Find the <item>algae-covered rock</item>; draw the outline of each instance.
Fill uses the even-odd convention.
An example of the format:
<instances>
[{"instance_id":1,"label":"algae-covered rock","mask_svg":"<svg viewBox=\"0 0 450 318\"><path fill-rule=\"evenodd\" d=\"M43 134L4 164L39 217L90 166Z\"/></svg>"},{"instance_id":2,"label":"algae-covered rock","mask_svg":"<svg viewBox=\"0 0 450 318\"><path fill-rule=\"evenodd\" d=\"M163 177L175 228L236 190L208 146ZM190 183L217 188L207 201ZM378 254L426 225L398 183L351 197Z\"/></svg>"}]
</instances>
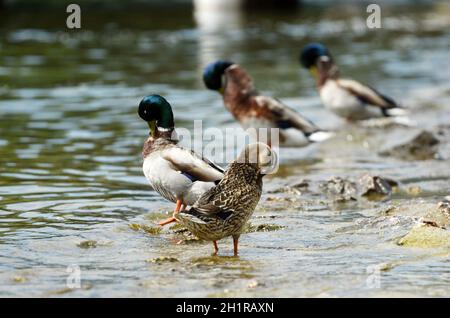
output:
<instances>
[{"instance_id":1,"label":"algae-covered rock","mask_svg":"<svg viewBox=\"0 0 450 318\"><path fill-rule=\"evenodd\" d=\"M96 248L97 246L97 241L93 240L85 240L87 241L83 241L77 244L78 247L86 249L91 248Z\"/></svg>"},{"instance_id":2,"label":"algae-covered rock","mask_svg":"<svg viewBox=\"0 0 450 318\"><path fill-rule=\"evenodd\" d=\"M17 275L13 277L12 280L15 283L23 283L27 282L27 278L23 276L19 275Z\"/></svg>"},{"instance_id":3,"label":"algae-covered rock","mask_svg":"<svg viewBox=\"0 0 450 318\"><path fill-rule=\"evenodd\" d=\"M250 223L248 223L244 231L245 233L264 232L276 231L281 229L284 227L279 225L273 224L265 224L253 225Z\"/></svg>"},{"instance_id":4,"label":"algae-covered rock","mask_svg":"<svg viewBox=\"0 0 450 318\"><path fill-rule=\"evenodd\" d=\"M446 247L450 248L450 231L445 229L428 224L421 224L412 228L410 232L398 241L398 245L409 247L434 248L439 247Z\"/></svg>"},{"instance_id":5,"label":"algae-covered rock","mask_svg":"<svg viewBox=\"0 0 450 318\"><path fill-rule=\"evenodd\" d=\"M162 228L160 227L152 227L147 225L135 223L130 223L129 226L132 230L136 231L140 231L141 230L149 234L156 235L160 234L162 230Z\"/></svg>"},{"instance_id":6,"label":"algae-covered rock","mask_svg":"<svg viewBox=\"0 0 450 318\"><path fill-rule=\"evenodd\" d=\"M416 196L420 195L423 191L421 187L419 186L411 186L407 188L406 191L409 195Z\"/></svg>"},{"instance_id":7,"label":"algae-covered rock","mask_svg":"<svg viewBox=\"0 0 450 318\"><path fill-rule=\"evenodd\" d=\"M173 257L165 256L161 256L163 257L158 257L147 260L146 261L146 262L151 263L159 264L166 263L172 263L180 261L177 258Z\"/></svg>"}]
</instances>

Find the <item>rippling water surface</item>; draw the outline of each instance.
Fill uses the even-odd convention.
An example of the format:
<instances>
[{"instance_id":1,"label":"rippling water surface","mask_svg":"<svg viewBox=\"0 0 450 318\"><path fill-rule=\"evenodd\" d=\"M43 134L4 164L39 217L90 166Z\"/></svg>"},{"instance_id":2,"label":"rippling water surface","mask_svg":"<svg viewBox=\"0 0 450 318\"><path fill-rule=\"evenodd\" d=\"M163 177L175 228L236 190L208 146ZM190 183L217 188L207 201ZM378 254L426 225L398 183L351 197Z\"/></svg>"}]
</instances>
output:
<instances>
[{"instance_id":1,"label":"rippling water surface","mask_svg":"<svg viewBox=\"0 0 450 318\"><path fill-rule=\"evenodd\" d=\"M441 160L407 161L376 155L379 150L403 137L424 129L432 129L450 123L450 61L450 5L437 2L420 6L400 5L383 7L383 29L371 31L365 27L365 8L357 6L308 6L292 12L235 12L214 16L186 8L148 8L126 11L83 11L83 28L77 31L67 31L60 12L0 10L0 296L345 296L450 296L449 249L422 249L397 246L396 240L407 233L416 220L413 216L386 217L379 211L394 204L436 204L450 192L449 148L441 148ZM135 112L142 96L154 93L164 95L173 104L177 126L192 129L194 119L203 119L204 127L237 127L216 93L205 90L201 81L202 67L218 58L227 58L243 65L251 72L259 89L280 98L323 127L339 130L335 139L306 149L281 151L282 164L278 175L266 177L264 195L252 221L254 225L267 224L278 226L276 231L258 231L243 235L240 258L210 257L212 247L207 243L192 241L180 242L179 234L165 228L160 234L144 230L174 207L150 189L142 173L140 150L149 130ZM300 69L297 59L299 48L312 41L322 41L330 47L343 73L375 86L411 108L417 128L368 129L347 124L321 108L310 74ZM357 177L367 172L393 178L400 182L400 190L391 197L376 201L363 200L339 204L313 194L280 192L276 190L306 179L316 182L335 176ZM390 264L382 271L379 289L367 283L373 264ZM81 268L81 289L69 289L65 283L74 266ZM231 255L231 242L227 239L220 243L221 255ZM172 257L175 262L157 261L161 257ZM421 188L419 194L406 191L415 187Z\"/></svg>"}]
</instances>

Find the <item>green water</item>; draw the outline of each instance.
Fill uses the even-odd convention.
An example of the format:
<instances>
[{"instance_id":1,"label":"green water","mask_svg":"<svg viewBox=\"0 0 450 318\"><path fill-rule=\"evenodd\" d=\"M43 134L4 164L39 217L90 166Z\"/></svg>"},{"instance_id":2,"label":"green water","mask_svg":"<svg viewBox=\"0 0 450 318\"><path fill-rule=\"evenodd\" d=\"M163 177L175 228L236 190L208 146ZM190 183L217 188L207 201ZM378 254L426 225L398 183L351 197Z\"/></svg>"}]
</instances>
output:
<instances>
[{"instance_id":1,"label":"green water","mask_svg":"<svg viewBox=\"0 0 450 318\"><path fill-rule=\"evenodd\" d=\"M423 129L433 130L450 122L450 61L450 5L439 2L421 6L403 5L383 7L383 29L370 30L365 27L365 6L310 6L289 12L261 12L233 13L225 18L213 17L212 23L193 13L189 7L110 11L90 9L82 11L82 30L66 30L64 11L0 10L0 296L62 296L66 297L155 296L450 296L449 248L420 248L397 246L396 241L406 234L422 215L419 207L434 206L450 193L450 147L443 141L440 150L441 160L409 161L376 155L378 151ZM251 73L259 90L278 97L323 127L337 130L337 137L322 144L299 150L282 151L280 173L265 178L265 192L252 220L253 225L268 224L277 226L274 231L259 231L242 235L239 259L227 257L233 253L230 239L219 242L222 257L210 257L212 244L190 240L179 244L183 237L168 228L154 235L129 224L152 226L174 207L151 190L142 174L140 150L148 132L148 126L137 117L137 105L143 96L154 93L163 95L173 104L177 126L192 128L194 119L203 119L204 127L237 127L216 93L206 90L201 81L202 67L217 58L228 58L245 66ZM417 128L395 127L372 129L347 124L322 108L309 73L299 68L297 59L300 48L311 41L322 41L330 47L343 74L372 85L411 108ZM337 203L317 192L278 190L306 179L316 184L333 176L355 179L365 173L378 174L400 181L399 189L390 197L374 201L359 198L356 202ZM67 288L67 266L76 265L81 269L81 289ZM369 285L370 265L389 264L381 273L379 288ZM382 211L388 206L416 206L412 213L385 215ZM154 261L159 257L172 257L176 262ZM418 194L408 191L413 187L421 187Z\"/></svg>"}]
</instances>

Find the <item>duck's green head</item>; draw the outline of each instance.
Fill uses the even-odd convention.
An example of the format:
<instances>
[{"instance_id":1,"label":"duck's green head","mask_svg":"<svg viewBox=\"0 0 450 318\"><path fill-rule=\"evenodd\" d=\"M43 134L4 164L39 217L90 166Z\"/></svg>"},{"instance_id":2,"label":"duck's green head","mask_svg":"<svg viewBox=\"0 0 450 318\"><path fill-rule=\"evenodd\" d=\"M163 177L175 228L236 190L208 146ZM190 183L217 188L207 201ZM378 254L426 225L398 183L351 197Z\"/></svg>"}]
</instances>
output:
<instances>
[{"instance_id":1,"label":"duck's green head","mask_svg":"<svg viewBox=\"0 0 450 318\"><path fill-rule=\"evenodd\" d=\"M318 76L318 71L324 71L332 66L332 58L330 53L327 48L323 45L319 43L312 43L305 46L302 50L300 54L300 62L304 68L309 69L313 76L316 77Z\"/></svg>"},{"instance_id":2,"label":"duck's green head","mask_svg":"<svg viewBox=\"0 0 450 318\"><path fill-rule=\"evenodd\" d=\"M159 95L150 95L143 98L139 105L138 112L139 116L148 123L152 136L154 137L157 131L165 132L163 131L172 132L174 128L174 118L171 106L166 99Z\"/></svg>"},{"instance_id":3,"label":"duck's green head","mask_svg":"<svg viewBox=\"0 0 450 318\"><path fill-rule=\"evenodd\" d=\"M234 64L229 61L219 60L215 62L208 65L205 69L203 75L203 79L205 86L209 89L218 91L222 93L224 89L223 76L227 68Z\"/></svg>"}]
</instances>

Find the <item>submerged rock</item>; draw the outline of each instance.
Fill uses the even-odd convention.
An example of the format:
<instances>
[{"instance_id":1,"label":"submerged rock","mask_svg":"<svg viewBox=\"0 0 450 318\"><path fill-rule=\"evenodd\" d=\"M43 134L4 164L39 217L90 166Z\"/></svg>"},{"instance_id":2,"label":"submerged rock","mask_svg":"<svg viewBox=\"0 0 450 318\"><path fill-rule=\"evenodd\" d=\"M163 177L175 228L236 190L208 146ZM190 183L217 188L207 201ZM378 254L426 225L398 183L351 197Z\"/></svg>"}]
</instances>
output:
<instances>
[{"instance_id":1,"label":"submerged rock","mask_svg":"<svg viewBox=\"0 0 450 318\"><path fill-rule=\"evenodd\" d=\"M86 249L91 248L96 248L97 246L97 241L93 240L85 240L87 241L83 241L77 244L78 247Z\"/></svg>"},{"instance_id":2,"label":"submerged rock","mask_svg":"<svg viewBox=\"0 0 450 318\"><path fill-rule=\"evenodd\" d=\"M438 155L438 149L439 139L432 133L428 131L422 131L413 138L405 143L394 146L391 148L380 152L379 154L383 156L393 156L401 159L410 160L422 160L435 159Z\"/></svg>"},{"instance_id":3,"label":"submerged rock","mask_svg":"<svg viewBox=\"0 0 450 318\"><path fill-rule=\"evenodd\" d=\"M158 257L147 260L146 262L151 263L160 264L165 263L169 263L178 262L179 260L177 258L173 257L165 256L161 256L163 257Z\"/></svg>"},{"instance_id":4,"label":"submerged rock","mask_svg":"<svg viewBox=\"0 0 450 318\"><path fill-rule=\"evenodd\" d=\"M248 223L245 230L244 231L245 233L262 232L267 232L280 230L284 227L279 225L273 224L265 224L253 225L250 223Z\"/></svg>"},{"instance_id":5,"label":"submerged rock","mask_svg":"<svg viewBox=\"0 0 450 318\"><path fill-rule=\"evenodd\" d=\"M139 231L141 230L149 234L156 235L160 234L162 230L162 228L160 227L151 227L147 225L135 223L130 223L129 225L130 229L134 230L135 231Z\"/></svg>"}]
</instances>

